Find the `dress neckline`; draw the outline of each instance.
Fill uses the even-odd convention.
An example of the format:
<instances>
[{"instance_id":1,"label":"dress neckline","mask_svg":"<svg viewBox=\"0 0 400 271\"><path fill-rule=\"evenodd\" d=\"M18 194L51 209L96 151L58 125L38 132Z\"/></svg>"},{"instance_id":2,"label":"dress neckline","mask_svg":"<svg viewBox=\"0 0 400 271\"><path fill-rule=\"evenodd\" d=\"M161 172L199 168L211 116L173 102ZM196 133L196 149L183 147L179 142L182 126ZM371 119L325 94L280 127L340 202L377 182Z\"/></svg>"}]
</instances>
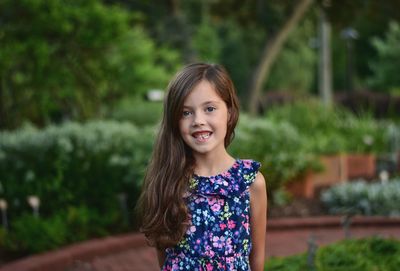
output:
<instances>
[{"instance_id":1,"label":"dress neckline","mask_svg":"<svg viewBox=\"0 0 400 271\"><path fill-rule=\"evenodd\" d=\"M218 177L225 176L229 175L239 164L240 159L237 158L231 166L226 170L222 172L215 175L208 176L204 176L193 173L194 178L203 179L214 179Z\"/></svg>"}]
</instances>

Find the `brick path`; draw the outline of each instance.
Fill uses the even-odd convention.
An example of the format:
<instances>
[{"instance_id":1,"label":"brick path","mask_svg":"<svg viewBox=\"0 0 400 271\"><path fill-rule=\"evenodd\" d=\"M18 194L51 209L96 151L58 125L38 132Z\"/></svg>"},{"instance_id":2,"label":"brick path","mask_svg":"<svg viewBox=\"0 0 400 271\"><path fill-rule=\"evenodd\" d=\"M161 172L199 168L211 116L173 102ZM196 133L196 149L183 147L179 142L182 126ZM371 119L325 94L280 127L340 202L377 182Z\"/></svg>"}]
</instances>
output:
<instances>
[{"instance_id":1,"label":"brick path","mask_svg":"<svg viewBox=\"0 0 400 271\"><path fill-rule=\"evenodd\" d=\"M143 271L154 271L159 270L157 263L155 250L144 245L144 238L135 233L124 237L120 240L109 238L116 245L118 242L123 243L116 246L120 249L112 249L117 252L110 252L112 245L108 244L92 242L92 245L86 245L86 247L96 247L97 254L87 258L70 256L72 252L68 252L69 267L65 269L66 263L63 269L57 268L31 268L18 266L18 263L0 268L0 271L24 271L41 270L64 271ZM321 217L319 218L271 220L268 224L266 248L266 256L287 256L305 252L307 249L307 242L312 234L318 246L322 246L345 238L343 230L340 224L340 218L336 217ZM377 235L383 237L400 239L400 218L395 219L379 218L355 218L350 231L351 237L358 238ZM83 259L83 263L79 264L70 264L77 259ZM80 247L83 245L77 245L81 250L81 255L86 253ZM54 252L47 257L54 259ZM38 261L38 259L34 259L26 262ZM73 247L71 251L77 251ZM106 248L110 248L108 252Z\"/></svg>"},{"instance_id":2,"label":"brick path","mask_svg":"<svg viewBox=\"0 0 400 271\"><path fill-rule=\"evenodd\" d=\"M287 256L305 252L307 249L307 243L312 233L318 246L325 245L345 238L342 228L320 229L316 229L304 229L294 230L288 229L271 231L267 234L266 253L266 257L277 256ZM92 263L96 271L155 271L159 270L156 259L156 252L151 248L141 248L139 249L131 249L115 255L111 255L99 259L95 259ZM366 228L354 227L350 232L352 238L358 238L377 235L388 238L392 237L400 240L400 227L370 227Z\"/></svg>"}]
</instances>

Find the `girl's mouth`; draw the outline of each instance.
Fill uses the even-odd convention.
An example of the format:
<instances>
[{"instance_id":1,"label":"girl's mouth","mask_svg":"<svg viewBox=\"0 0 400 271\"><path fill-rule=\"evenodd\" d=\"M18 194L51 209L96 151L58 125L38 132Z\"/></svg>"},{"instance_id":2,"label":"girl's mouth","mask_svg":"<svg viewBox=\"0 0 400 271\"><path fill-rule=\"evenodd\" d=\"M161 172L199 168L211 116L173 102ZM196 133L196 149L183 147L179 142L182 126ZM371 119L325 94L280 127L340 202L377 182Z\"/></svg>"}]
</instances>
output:
<instances>
[{"instance_id":1,"label":"girl's mouth","mask_svg":"<svg viewBox=\"0 0 400 271\"><path fill-rule=\"evenodd\" d=\"M210 137L212 133L213 132L200 131L202 132L196 132L191 135L196 139L196 140L200 142L204 142L208 140Z\"/></svg>"}]
</instances>

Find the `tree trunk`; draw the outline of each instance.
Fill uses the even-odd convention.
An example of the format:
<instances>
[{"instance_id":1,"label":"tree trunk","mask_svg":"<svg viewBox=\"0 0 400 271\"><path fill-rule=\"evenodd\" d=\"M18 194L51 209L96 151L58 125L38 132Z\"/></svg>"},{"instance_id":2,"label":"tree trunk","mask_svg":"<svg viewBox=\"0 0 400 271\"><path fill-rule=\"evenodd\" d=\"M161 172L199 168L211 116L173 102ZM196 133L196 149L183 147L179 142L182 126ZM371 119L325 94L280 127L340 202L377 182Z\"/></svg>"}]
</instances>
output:
<instances>
[{"instance_id":1,"label":"tree trunk","mask_svg":"<svg viewBox=\"0 0 400 271\"><path fill-rule=\"evenodd\" d=\"M320 8L320 34L319 57L319 71L318 75L319 79L319 93L324 105L328 107L332 105L332 79L331 56L331 49L330 45L331 31L331 27L323 8Z\"/></svg>"},{"instance_id":2,"label":"tree trunk","mask_svg":"<svg viewBox=\"0 0 400 271\"><path fill-rule=\"evenodd\" d=\"M300 0L298 4L295 7L293 12L291 16L272 40L268 41L264 47L262 55L259 63L255 71L252 79L250 83L250 97L248 107L249 113L253 116L257 114L258 110L260 96L262 87L264 83L267 79L270 73L271 68L282 48L290 33L295 27L299 22L311 5L314 0Z\"/></svg>"}]
</instances>

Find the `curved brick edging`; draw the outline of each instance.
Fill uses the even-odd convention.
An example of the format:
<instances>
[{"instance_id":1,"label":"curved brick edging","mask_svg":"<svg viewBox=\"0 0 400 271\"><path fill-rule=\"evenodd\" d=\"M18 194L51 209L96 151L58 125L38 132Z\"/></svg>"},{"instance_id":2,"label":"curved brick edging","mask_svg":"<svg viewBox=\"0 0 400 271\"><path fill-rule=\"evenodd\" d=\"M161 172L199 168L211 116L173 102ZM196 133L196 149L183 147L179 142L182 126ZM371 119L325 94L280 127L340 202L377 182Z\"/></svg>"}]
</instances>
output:
<instances>
[{"instance_id":1,"label":"curved brick edging","mask_svg":"<svg viewBox=\"0 0 400 271\"><path fill-rule=\"evenodd\" d=\"M8 264L0 267L0 271L61 271L72 264L76 261L89 261L97 257L118 253L129 249L146 247L147 243L143 235L138 233L133 233L124 235L108 237L103 239L96 239L65 247L58 250L28 257ZM284 232L294 232L305 229L308 230L312 229L327 230L335 228L342 228L342 216L324 216L322 217L292 218L270 218L268 221L267 231L269 236ZM352 226L359 228L368 228L372 227L379 228L400 228L400 218L374 217L367 217L357 216L352 218Z\"/></svg>"},{"instance_id":2,"label":"curved brick edging","mask_svg":"<svg viewBox=\"0 0 400 271\"><path fill-rule=\"evenodd\" d=\"M53 251L28 257L5 265L0 267L0 271L48 271L63 270L72 264L76 261L87 261L99 256L110 254L137 247L142 247L147 245L146 241L143 235L135 233L137 234L129 234L117 236L113 236L101 239L96 239L72 245Z\"/></svg>"}]
</instances>

